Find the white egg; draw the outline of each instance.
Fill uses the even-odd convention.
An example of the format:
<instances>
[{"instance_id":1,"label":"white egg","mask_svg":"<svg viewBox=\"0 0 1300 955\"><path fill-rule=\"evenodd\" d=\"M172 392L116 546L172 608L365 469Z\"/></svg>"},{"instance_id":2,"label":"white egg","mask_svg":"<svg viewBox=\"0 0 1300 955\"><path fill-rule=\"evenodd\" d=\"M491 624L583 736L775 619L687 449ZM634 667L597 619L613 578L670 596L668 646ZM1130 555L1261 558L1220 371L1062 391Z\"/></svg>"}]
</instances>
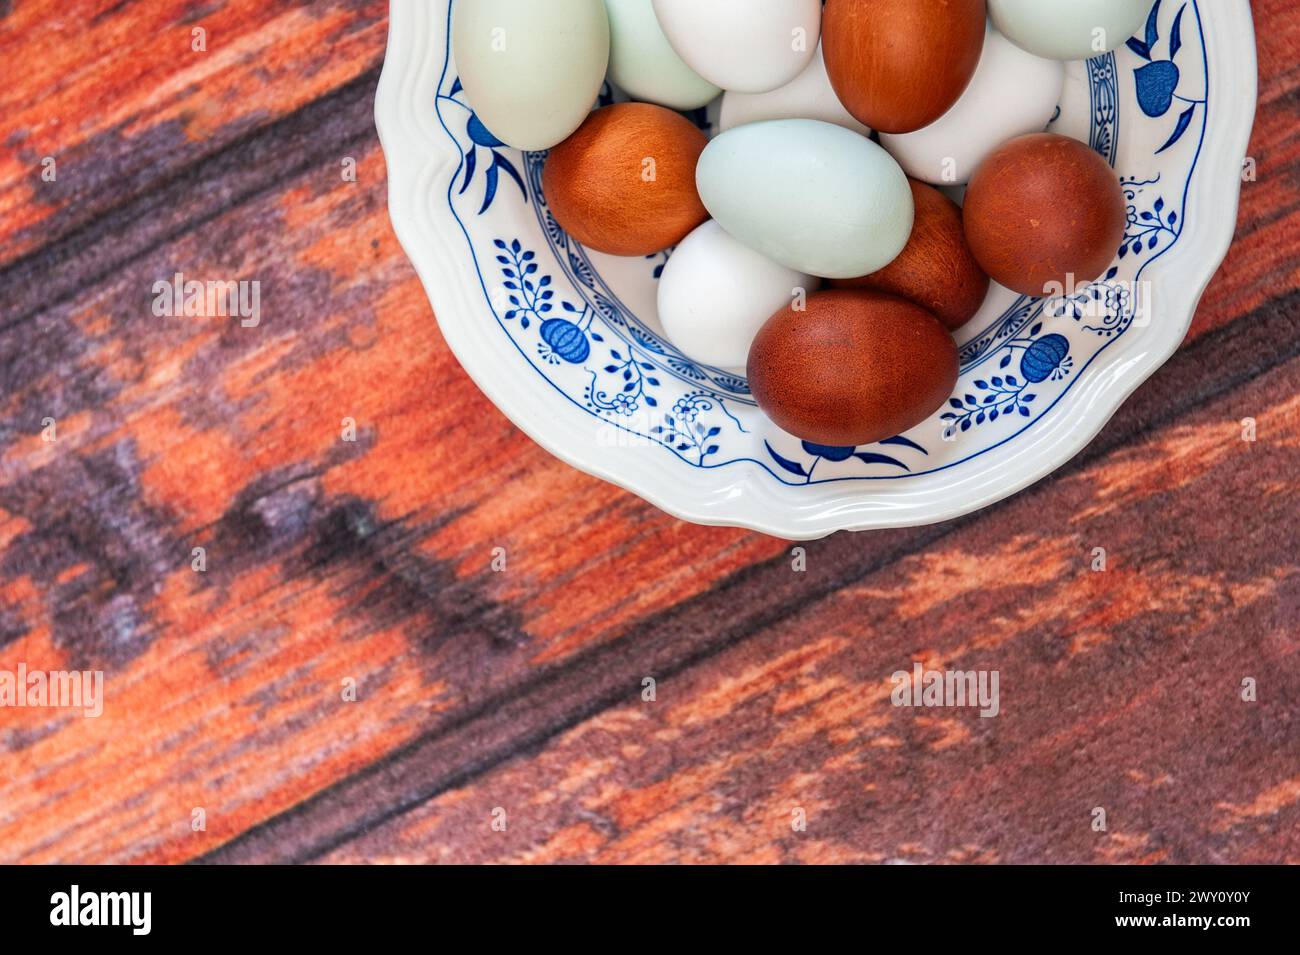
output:
<instances>
[{"instance_id":1,"label":"white egg","mask_svg":"<svg viewBox=\"0 0 1300 955\"><path fill-rule=\"evenodd\" d=\"M1036 55L1062 60L1088 59L1119 48L1142 26L1153 6L1154 0L988 0L989 11L996 27L1016 44Z\"/></svg>"},{"instance_id":2,"label":"white egg","mask_svg":"<svg viewBox=\"0 0 1300 955\"><path fill-rule=\"evenodd\" d=\"M910 176L937 185L966 184L984 159L1001 144L1017 136L1046 129L1060 101L1065 78L1065 65L1060 61L1038 57L1013 44L990 26L979 65L971 82L957 103L939 120L915 132L903 134L881 134L880 141Z\"/></svg>"},{"instance_id":3,"label":"white egg","mask_svg":"<svg viewBox=\"0 0 1300 955\"><path fill-rule=\"evenodd\" d=\"M676 52L694 71L721 89L752 93L768 92L791 82L809 65L820 40L822 0L654 0L654 8L663 30Z\"/></svg>"},{"instance_id":4,"label":"white egg","mask_svg":"<svg viewBox=\"0 0 1300 955\"><path fill-rule=\"evenodd\" d=\"M680 110L691 110L706 105L721 93L720 89L695 73L676 53L661 29L650 0L606 0L611 30L610 80L635 100L657 104Z\"/></svg>"},{"instance_id":5,"label":"white egg","mask_svg":"<svg viewBox=\"0 0 1300 955\"><path fill-rule=\"evenodd\" d=\"M454 60L469 103L482 124L498 139L512 147L527 150L549 149L570 136L587 117L604 81L610 54L609 20L603 0L485 0L456 3L452 35Z\"/></svg>"},{"instance_id":6,"label":"white egg","mask_svg":"<svg viewBox=\"0 0 1300 955\"><path fill-rule=\"evenodd\" d=\"M778 311L788 306L796 294L815 290L815 280L803 273L781 266L731 237L717 222L710 220L693 231L677 248L664 268L658 289L658 313L667 337L686 355L699 363L726 369L744 370L752 341L765 322Z\"/></svg>"},{"instance_id":7,"label":"white egg","mask_svg":"<svg viewBox=\"0 0 1300 955\"><path fill-rule=\"evenodd\" d=\"M865 136L871 134L871 130L854 118L842 104L831 85L825 64L822 47L819 43L812 61L802 73L788 84L770 92L754 94L728 91L723 98L721 112L721 131L752 122L774 119L806 118L819 120L842 126Z\"/></svg>"}]
</instances>

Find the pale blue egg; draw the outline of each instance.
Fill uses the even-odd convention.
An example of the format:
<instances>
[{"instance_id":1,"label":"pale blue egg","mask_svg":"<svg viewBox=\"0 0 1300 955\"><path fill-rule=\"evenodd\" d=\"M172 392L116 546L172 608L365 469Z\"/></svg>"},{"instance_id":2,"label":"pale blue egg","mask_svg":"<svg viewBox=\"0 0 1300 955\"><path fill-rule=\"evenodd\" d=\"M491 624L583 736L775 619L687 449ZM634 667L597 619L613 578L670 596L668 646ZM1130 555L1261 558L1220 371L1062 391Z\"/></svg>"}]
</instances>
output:
<instances>
[{"instance_id":1,"label":"pale blue egg","mask_svg":"<svg viewBox=\"0 0 1300 955\"><path fill-rule=\"evenodd\" d=\"M914 207L907 177L894 159L871 140L837 125L813 120L795 119L754 123L734 128L715 138L705 150L697 168L697 185L703 204L730 235L781 264L807 274L829 278L854 278L877 271L892 262L906 246L914 224Z\"/></svg>"},{"instance_id":2,"label":"pale blue egg","mask_svg":"<svg viewBox=\"0 0 1300 955\"><path fill-rule=\"evenodd\" d=\"M681 110L691 110L704 106L721 94L721 89L701 77L690 68L673 49L659 23L650 0L605 0L609 15L611 34L609 78L635 100L653 103Z\"/></svg>"}]
</instances>

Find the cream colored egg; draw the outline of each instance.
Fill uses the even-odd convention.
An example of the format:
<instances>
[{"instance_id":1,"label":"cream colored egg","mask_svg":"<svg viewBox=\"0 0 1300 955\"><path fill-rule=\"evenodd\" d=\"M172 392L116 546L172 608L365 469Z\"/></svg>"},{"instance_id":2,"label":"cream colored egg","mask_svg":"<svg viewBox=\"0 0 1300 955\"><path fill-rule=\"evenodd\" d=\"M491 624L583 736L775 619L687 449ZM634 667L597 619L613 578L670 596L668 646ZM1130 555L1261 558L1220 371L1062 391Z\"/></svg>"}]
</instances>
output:
<instances>
[{"instance_id":1,"label":"cream colored egg","mask_svg":"<svg viewBox=\"0 0 1300 955\"><path fill-rule=\"evenodd\" d=\"M567 138L587 117L604 81L610 54L609 20L603 0L472 0L455 4L452 39L455 64L468 102L484 126L498 139L512 147L527 150L546 150Z\"/></svg>"}]
</instances>

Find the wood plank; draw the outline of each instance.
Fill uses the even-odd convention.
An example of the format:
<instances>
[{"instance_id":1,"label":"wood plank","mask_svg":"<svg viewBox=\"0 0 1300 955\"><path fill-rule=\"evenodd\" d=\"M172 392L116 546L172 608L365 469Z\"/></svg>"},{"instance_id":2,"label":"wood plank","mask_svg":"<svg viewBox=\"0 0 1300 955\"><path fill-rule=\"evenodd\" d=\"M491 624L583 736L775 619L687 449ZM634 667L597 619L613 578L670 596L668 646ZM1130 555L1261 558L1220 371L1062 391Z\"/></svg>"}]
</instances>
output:
<instances>
[{"instance_id":1,"label":"wood plank","mask_svg":"<svg viewBox=\"0 0 1300 955\"><path fill-rule=\"evenodd\" d=\"M858 537L842 534L807 546L807 573L792 573L787 554L737 573L695 599L633 625L615 641L596 647L566 666L543 672L527 690L492 699L464 720L434 732L380 764L304 802L290 813L254 830L208 857L221 862L305 860L326 852L441 794L465 785L494 765L529 753L548 739L582 725L606 708L636 696L646 675L668 680L713 657L747 645L757 634L786 632L819 602L945 547L948 538L978 527L993 535L1002 534L1012 508L1037 513L1047 505L1014 499L989 511L941 526L871 534L873 548L863 548ZM1280 358L1289 370L1300 358L1300 295L1210 335L1171 362L1159 378L1140 390L1089 450L1036 493L1051 495L1057 483L1078 484L1076 475L1106 471L1204 408L1236 400L1237 386L1269 373L1269 358ZM1030 606L1042 614L1055 604L1049 595L1036 595ZM1282 355L1261 348L1262 342L1287 342ZM1251 414L1262 415L1269 407L1250 404ZM1288 487L1285 470L1270 477ZM1161 480L1150 480L1148 492L1162 488Z\"/></svg>"},{"instance_id":2,"label":"wood plank","mask_svg":"<svg viewBox=\"0 0 1300 955\"><path fill-rule=\"evenodd\" d=\"M159 0L126 6L115 0L30 0L7 6L0 23L0 61L21 65L0 90L0 266L75 232L127 202L138 201L245 137L362 78L377 76L386 37L387 0L231 0L205 5L183 0ZM54 183L41 178L46 156L56 160ZM193 50L195 29L203 29L206 51Z\"/></svg>"},{"instance_id":3,"label":"wood plank","mask_svg":"<svg viewBox=\"0 0 1300 955\"><path fill-rule=\"evenodd\" d=\"M1300 520L1295 504L1300 454L1300 358L1289 363L1001 507L996 521L973 520L925 548L731 642L692 668L666 670L654 649L629 641L603 663L622 672L618 705L563 727L538 753L520 751L492 771L446 785L411 811L364 830L320 857L327 862L841 863L845 862L1300 863L1300 741L1291 725L1300 690L1300 567L1294 551ZM910 709L892 705L893 675L919 661L927 668L998 671L1000 712L988 719L967 708ZM1258 419L1259 441L1243 442L1238 418L1248 412ZM658 677L655 702L640 699L639 674ZM1242 701L1242 680L1258 680L1258 701ZM1107 549L1106 570L1093 570L1093 548ZM806 832L792 829L796 809L807 814ZM1093 830L1097 807L1105 810L1105 831ZM506 831L492 828L504 809Z\"/></svg>"},{"instance_id":4,"label":"wood plank","mask_svg":"<svg viewBox=\"0 0 1300 955\"><path fill-rule=\"evenodd\" d=\"M142 217L140 249L95 285L0 331L10 440L0 454L0 504L11 529L0 559L8 624L0 664L104 666L115 703L101 720L59 720L42 711L0 712L5 766L0 792L0 832L6 859L174 860L195 855L374 760L547 662L574 652L650 607L678 602L783 544L756 535L687 527L553 459L504 422L461 373L439 337L420 290L390 232L384 205L382 160L373 142L358 145L360 183L340 187L333 157L303 159L322 131L299 116L273 131L284 148L253 138L241 167L257 178L240 201L155 243L157 223ZM155 318L142 305L153 282L179 269L198 275L261 280L265 321L253 330L231 322ZM337 97L323 120L336 129L362 128L370 108L367 96ZM609 601L602 587L631 564L651 575L621 603ZM364 703L340 705L340 680L357 679ZM207 833L189 833L188 814L197 805L210 811ZM188 565L194 546L207 547L210 570L201 579ZM360 441L340 441L343 417L356 418ZM41 421L57 418L58 442L40 440ZM497 546L508 553L507 574L488 570ZM429 383L451 382L456 398L442 403ZM216 170L206 203L234 178ZM102 241L124 247L136 239L131 229Z\"/></svg>"}]
</instances>

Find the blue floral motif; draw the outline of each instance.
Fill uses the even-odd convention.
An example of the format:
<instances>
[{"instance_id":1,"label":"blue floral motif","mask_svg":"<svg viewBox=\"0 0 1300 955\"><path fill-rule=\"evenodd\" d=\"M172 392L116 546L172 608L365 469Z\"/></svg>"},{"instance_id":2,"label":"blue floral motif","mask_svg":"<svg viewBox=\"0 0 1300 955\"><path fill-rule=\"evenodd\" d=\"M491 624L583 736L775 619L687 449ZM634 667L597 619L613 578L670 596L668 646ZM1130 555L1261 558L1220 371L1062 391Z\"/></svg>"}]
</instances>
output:
<instances>
[{"instance_id":1,"label":"blue floral motif","mask_svg":"<svg viewBox=\"0 0 1300 955\"><path fill-rule=\"evenodd\" d=\"M823 445L805 440L801 442L802 450L813 459L807 464L792 460L778 453L769 442L764 442L766 450L773 460L784 470L803 479L805 483L812 483L815 470L823 460L833 463L841 463L853 458L869 465L884 465L897 468L909 473L912 469L898 458L878 452L863 451L853 446L841 446ZM895 436L876 443L880 445L891 445L911 449L923 455L929 455L923 446L904 436Z\"/></svg>"},{"instance_id":2,"label":"blue floral motif","mask_svg":"<svg viewBox=\"0 0 1300 955\"><path fill-rule=\"evenodd\" d=\"M968 392L962 396L949 398L949 405L953 410L940 415L941 420L949 422L944 432L944 440L950 440L958 433L970 430L972 426L997 421L1000 416L1018 413L1025 418L1030 416L1029 404L1036 400L1036 394L1025 390L1030 382L1022 382L1015 376L1009 374L1005 376L994 376L987 380L977 380L973 383L975 390L985 392L981 397Z\"/></svg>"},{"instance_id":3,"label":"blue floral motif","mask_svg":"<svg viewBox=\"0 0 1300 955\"><path fill-rule=\"evenodd\" d=\"M651 408L658 406L658 400L652 395L647 393L647 387L658 387L661 383L659 379L647 373L656 371L656 365L631 353L625 357L620 350L611 348L609 354L612 361L601 369L604 374L612 377L615 382L612 393L600 387L597 372L591 372L591 383L585 395L590 406L602 411L614 411L624 415L630 415L638 409L642 401Z\"/></svg>"},{"instance_id":4,"label":"blue floral motif","mask_svg":"<svg viewBox=\"0 0 1300 955\"><path fill-rule=\"evenodd\" d=\"M1053 333L1034 341L1026 350L1021 361L1021 372L1030 383L1037 384L1047 380L1051 376L1063 376L1063 364L1068 360L1069 342L1063 335Z\"/></svg>"},{"instance_id":5,"label":"blue floral motif","mask_svg":"<svg viewBox=\"0 0 1300 955\"><path fill-rule=\"evenodd\" d=\"M1137 256L1156 251L1163 241L1165 246L1171 245L1178 237L1179 216L1176 210L1167 207L1164 197L1156 195L1148 208L1140 208L1147 205L1146 190L1159 184L1160 178L1158 174L1153 179L1122 178L1121 183L1127 202L1127 219L1125 236L1118 253L1121 259L1130 254Z\"/></svg>"},{"instance_id":6,"label":"blue floral motif","mask_svg":"<svg viewBox=\"0 0 1300 955\"><path fill-rule=\"evenodd\" d=\"M563 319L550 319L543 323L540 330L541 337L549 348L552 355L561 360L574 364L582 364L590 354L590 345L583 331L578 325Z\"/></svg>"},{"instance_id":7,"label":"blue floral motif","mask_svg":"<svg viewBox=\"0 0 1300 955\"><path fill-rule=\"evenodd\" d=\"M944 440L952 440L960 433L1013 414L1028 418L1032 413L1029 406L1035 401L1037 394L1026 390L1029 386L1064 379L1073 367L1069 339L1054 332L1038 338L1044 324L1038 321L1025 336L1014 338L1005 344L1007 352L999 362L999 370L1010 365L1017 350L1021 350L1020 377L1013 374L994 375L987 379L975 379L971 384L971 389L949 399L949 409L939 417L947 423L944 432Z\"/></svg>"},{"instance_id":8,"label":"blue floral motif","mask_svg":"<svg viewBox=\"0 0 1300 955\"><path fill-rule=\"evenodd\" d=\"M1131 325L1137 314L1138 302L1134 283L1117 279L1118 267L1112 267L1102 278L1074 294L1057 299L1054 303L1052 313L1055 317L1069 317L1080 323L1083 329L1106 337L1111 337L1121 333Z\"/></svg>"},{"instance_id":9,"label":"blue floral motif","mask_svg":"<svg viewBox=\"0 0 1300 955\"><path fill-rule=\"evenodd\" d=\"M720 426L707 423L703 415L721 405L721 398L706 392L694 392L686 395L674 405L673 413L665 416L662 424L650 429L651 434L680 453L693 453L701 465L721 449L716 440L723 430Z\"/></svg>"},{"instance_id":10,"label":"blue floral motif","mask_svg":"<svg viewBox=\"0 0 1300 955\"><path fill-rule=\"evenodd\" d=\"M538 354L549 364L564 362L580 366L590 355L590 341L603 342L603 338L590 329L593 316L590 310L581 310L565 300L560 303L563 310L576 316L576 320L544 317L554 309L555 293L551 275L538 275L539 268L534 251L524 249L518 238L509 243L499 239L493 242L498 252L496 257L504 277L503 288L509 292L509 305L501 317L508 322L518 319L521 328L527 330L535 322L540 324L539 334L542 340L537 347Z\"/></svg>"},{"instance_id":11,"label":"blue floral motif","mask_svg":"<svg viewBox=\"0 0 1300 955\"><path fill-rule=\"evenodd\" d=\"M1178 95L1177 90L1181 81L1181 71L1174 60L1183 46L1182 27L1186 3L1180 8L1173 21L1168 42L1168 58L1156 59L1156 48L1160 41L1159 20L1163 0L1156 0L1148 18L1143 39L1135 37L1127 40L1127 47L1148 62L1135 71L1137 98L1140 107L1147 116L1158 119L1168 113L1176 99L1189 105L1181 113L1168 140L1156 152L1157 156L1180 141L1190 126L1198 106L1204 105L1204 100L1192 99Z\"/></svg>"}]
</instances>

